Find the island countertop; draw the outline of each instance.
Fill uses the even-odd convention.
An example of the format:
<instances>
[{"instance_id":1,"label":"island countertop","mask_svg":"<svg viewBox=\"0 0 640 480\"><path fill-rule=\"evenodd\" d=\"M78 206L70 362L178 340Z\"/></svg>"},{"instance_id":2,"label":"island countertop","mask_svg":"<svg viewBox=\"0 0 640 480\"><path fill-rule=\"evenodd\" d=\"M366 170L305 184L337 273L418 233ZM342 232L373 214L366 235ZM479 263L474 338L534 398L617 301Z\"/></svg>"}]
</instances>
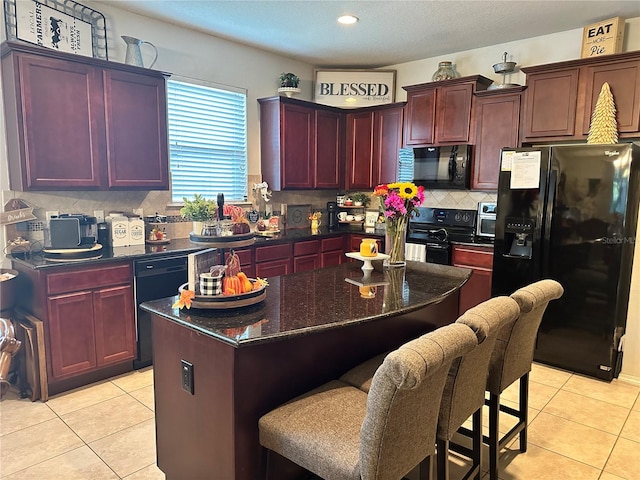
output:
<instances>
[{"instance_id":1,"label":"island countertop","mask_svg":"<svg viewBox=\"0 0 640 480\"><path fill-rule=\"evenodd\" d=\"M141 305L143 309L186 327L237 347L277 340L310 333L333 329L386 317L405 314L440 302L463 285L472 274L469 269L419 262L408 262L405 269L382 270L380 262L373 261L374 270L365 283L360 262L349 262L336 266L270 278L265 300L255 305L233 309L182 309L172 308L177 296L146 302ZM366 298L361 296L359 288L364 282L367 286L369 294Z\"/></svg>"}]
</instances>

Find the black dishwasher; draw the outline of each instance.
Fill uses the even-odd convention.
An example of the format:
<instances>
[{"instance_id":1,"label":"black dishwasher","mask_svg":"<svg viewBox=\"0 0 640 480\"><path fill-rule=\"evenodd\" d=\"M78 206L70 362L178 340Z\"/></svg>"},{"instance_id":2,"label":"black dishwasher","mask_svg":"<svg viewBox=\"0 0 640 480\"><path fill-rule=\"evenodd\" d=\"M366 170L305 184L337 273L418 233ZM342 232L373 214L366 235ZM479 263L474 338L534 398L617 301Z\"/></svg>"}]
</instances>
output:
<instances>
[{"instance_id":1,"label":"black dishwasher","mask_svg":"<svg viewBox=\"0 0 640 480\"><path fill-rule=\"evenodd\" d=\"M136 315L137 331L137 359L132 363L135 369L143 368L152 364L151 318L151 314L139 308L140 303L148 301L177 295L179 286L187 282L187 254L184 255L137 261L134 262L135 276Z\"/></svg>"}]
</instances>

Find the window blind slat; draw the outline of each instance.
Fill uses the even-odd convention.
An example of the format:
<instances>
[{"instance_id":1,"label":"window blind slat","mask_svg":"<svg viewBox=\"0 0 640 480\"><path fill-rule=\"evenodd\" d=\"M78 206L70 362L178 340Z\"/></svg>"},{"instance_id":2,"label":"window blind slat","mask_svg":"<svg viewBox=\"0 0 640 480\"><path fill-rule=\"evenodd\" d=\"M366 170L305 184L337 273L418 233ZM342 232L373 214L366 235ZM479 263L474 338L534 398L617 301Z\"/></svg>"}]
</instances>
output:
<instances>
[{"instance_id":1,"label":"window blind slat","mask_svg":"<svg viewBox=\"0 0 640 480\"><path fill-rule=\"evenodd\" d=\"M243 200L247 194L247 144L246 121L246 94L169 79L167 83L169 145L172 191L172 201L181 202L183 197L191 198L195 193L203 194L205 197L215 199L218 193L223 193L228 200Z\"/></svg>"}]
</instances>

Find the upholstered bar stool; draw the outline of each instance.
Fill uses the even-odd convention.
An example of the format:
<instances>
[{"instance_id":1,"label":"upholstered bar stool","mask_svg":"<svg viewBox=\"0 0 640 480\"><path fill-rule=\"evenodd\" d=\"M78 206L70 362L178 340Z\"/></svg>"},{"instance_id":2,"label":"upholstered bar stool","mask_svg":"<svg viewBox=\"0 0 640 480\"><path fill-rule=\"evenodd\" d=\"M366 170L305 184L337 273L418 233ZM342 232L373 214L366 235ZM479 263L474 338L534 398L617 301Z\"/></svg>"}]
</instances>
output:
<instances>
[{"instance_id":1,"label":"upholstered bar stool","mask_svg":"<svg viewBox=\"0 0 640 480\"><path fill-rule=\"evenodd\" d=\"M260 442L262 446L283 456L326 480L398 480L422 462L420 471L422 479L430 478L430 456L435 453L435 435L441 397L449 369L454 359L466 353L477 345L477 337L470 328L462 324L453 324L438 329L408 343L387 355L372 379L369 394L340 380L332 381L305 394L264 415L259 421Z\"/></svg>"},{"instance_id":2,"label":"upholstered bar stool","mask_svg":"<svg viewBox=\"0 0 640 480\"><path fill-rule=\"evenodd\" d=\"M490 480L498 480L499 465L498 461L500 450L518 434L520 452L527 452L528 394L529 374L531 369L536 336L544 313L549 302L562 296L563 288L557 281L547 279L531 284L516 291L510 296L518 303L521 314L515 322L502 328L500 332L490 361L489 372L486 388L490 395L486 402L489 407L489 436L483 439L489 446ZM500 395L505 389L519 379L519 404L517 409L500 404ZM501 439L499 432L499 412L504 412L517 418L518 422Z\"/></svg>"},{"instance_id":3,"label":"upholstered bar stool","mask_svg":"<svg viewBox=\"0 0 640 480\"><path fill-rule=\"evenodd\" d=\"M519 314L518 303L509 297L499 297L489 300L469 310L455 322L469 326L476 334L479 346L453 361L449 371L442 398L437 429L437 475L438 479L449 479L448 452L449 448L472 459L472 465L464 478L480 478L482 443L482 408L484 404L489 362L500 330L507 324L513 324ZM369 391L372 377L384 358L383 353L346 372L340 379L365 391ZM454 434L471 415L472 417L472 430L465 429L465 433L473 439L472 449L449 443Z\"/></svg>"},{"instance_id":4,"label":"upholstered bar stool","mask_svg":"<svg viewBox=\"0 0 640 480\"><path fill-rule=\"evenodd\" d=\"M437 479L442 480L449 480L449 466L448 455L449 449L463 454L472 460L472 465L463 478L472 478L480 480L482 459L482 411L485 401L485 394L489 363L500 331L504 326L512 325L518 317L520 311L517 302L508 297L496 297L480 304L464 313L456 322L469 326L477 334L478 346L453 362L444 389L439 414L437 433ZM450 440L470 416L472 417L472 429L468 432L472 439L472 449L459 445L450 444Z\"/></svg>"}]
</instances>

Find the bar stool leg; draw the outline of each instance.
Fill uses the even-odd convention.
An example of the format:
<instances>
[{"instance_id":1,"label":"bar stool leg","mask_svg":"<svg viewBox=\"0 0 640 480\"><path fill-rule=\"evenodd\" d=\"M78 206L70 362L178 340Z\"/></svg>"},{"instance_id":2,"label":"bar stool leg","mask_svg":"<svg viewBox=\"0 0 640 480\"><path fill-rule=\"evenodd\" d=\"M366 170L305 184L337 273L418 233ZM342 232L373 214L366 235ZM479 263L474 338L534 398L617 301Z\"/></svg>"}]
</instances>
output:
<instances>
[{"instance_id":1,"label":"bar stool leg","mask_svg":"<svg viewBox=\"0 0 640 480\"><path fill-rule=\"evenodd\" d=\"M437 476L436 474L438 480L449 480L449 462L448 457L449 445L449 441L437 439L437 454L436 452L437 460Z\"/></svg>"},{"instance_id":2,"label":"bar stool leg","mask_svg":"<svg viewBox=\"0 0 640 480\"><path fill-rule=\"evenodd\" d=\"M488 403L489 409L489 466L490 480L498 480L498 473L499 469L498 464L498 458L500 450L499 443L500 438L499 427L499 414L500 396L492 393L491 392Z\"/></svg>"},{"instance_id":3,"label":"bar stool leg","mask_svg":"<svg viewBox=\"0 0 640 480\"><path fill-rule=\"evenodd\" d=\"M524 425L520 432L519 437L520 452L525 453L527 450L527 438L528 416L528 395L529 377L529 373L527 373L520 378L519 393L519 421Z\"/></svg>"},{"instance_id":4,"label":"bar stool leg","mask_svg":"<svg viewBox=\"0 0 640 480\"><path fill-rule=\"evenodd\" d=\"M472 422L472 447L473 451L472 460L473 464L477 466L477 472L473 480L481 480L482 456L482 444L483 440L482 427L482 407L473 413Z\"/></svg>"}]
</instances>

